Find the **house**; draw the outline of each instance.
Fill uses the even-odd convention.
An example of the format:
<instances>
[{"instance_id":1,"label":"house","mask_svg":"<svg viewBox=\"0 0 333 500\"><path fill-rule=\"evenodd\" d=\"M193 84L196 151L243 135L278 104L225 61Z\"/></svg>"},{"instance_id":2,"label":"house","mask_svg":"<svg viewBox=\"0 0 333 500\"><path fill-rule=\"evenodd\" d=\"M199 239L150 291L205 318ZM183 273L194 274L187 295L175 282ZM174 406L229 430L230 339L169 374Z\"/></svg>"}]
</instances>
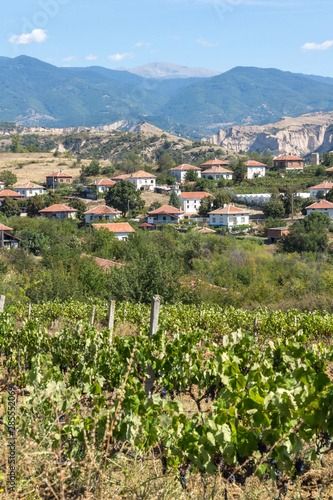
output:
<instances>
[{"instance_id":1,"label":"house","mask_svg":"<svg viewBox=\"0 0 333 500\"><path fill-rule=\"evenodd\" d=\"M216 158L212 160L210 160L200 165L203 167L204 171L205 170L209 168L216 167L225 167L229 165L229 162L227 161L219 160Z\"/></svg>"},{"instance_id":2,"label":"house","mask_svg":"<svg viewBox=\"0 0 333 500\"><path fill-rule=\"evenodd\" d=\"M270 228L267 230L267 234L269 243L275 243L285 235L289 234L290 232L288 228L289 227L278 227L276 228Z\"/></svg>"},{"instance_id":3,"label":"house","mask_svg":"<svg viewBox=\"0 0 333 500\"><path fill-rule=\"evenodd\" d=\"M153 211L148 213L147 221L149 224L172 223L177 223L184 218L184 212L172 206L168 205L165 205Z\"/></svg>"},{"instance_id":4,"label":"house","mask_svg":"<svg viewBox=\"0 0 333 500\"><path fill-rule=\"evenodd\" d=\"M64 204L55 204L43 209L38 212L40 215L49 219L58 219L62 220L67 219L74 219L76 215L77 210L70 207Z\"/></svg>"},{"instance_id":5,"label":"house","mask_svg":"<svg viewBox=\"0 0 333 500\"><path fill-rule=\"evenodd\" d=\"M231 180L232 179L233 171L223 168L225 167L219 166L213 166L205 170L201 173L201 177L204 178L219 180L222 179L227 179Z\"/></svg>"},{"instance_id":6,"label":"house","mask_svg":"<svg viewBox=\"0 0 333 500\"><path fill-rule=\"evenodd\" d=\"M236 207L233 205L225 205L221 208L217 209L209 213L209 226L227 227L228 228L236 226L245 225L249 225L249 213L247 210Z\"/></svg>"},{"instance_id":7,"label":"house","mask_svg":"<svg viewBox=\"0 0 333 500\"><path fill-rule=\"evenodd\" d=\"M187 216L197 214L201 204L202 199L206 197L214 197L209 193L200 191L198 192L187 192L177 193L180 199L181 205L186 217Z\"/></svg>"},{"instance_id":8,"label":"house","mask_svg":"<svg viewBox=\"0 0 333 500\"><path fill-rule=\"evenodd\" d=\"M127 180L135 185L136 189L143 191L154 191L156 182L156 176L147 172L141 170L130 174L123 174L112 178L112 181L117 182Z\"/></svg>"},{"instance_id":9,"label":"house","mask_svg":"<svg viewBox=\"0 0 333 500\"><path fill-rule=\"evenodd\" d=\"M125 180L126 180L132 175L130 174L123 174L119 175L114 177L113 176L111 180L115 182L119 182Z\"/></svg>"},{"instance_id":10,"label":"house","mask_svg":"<svg viewBox=\"0 0 333 500\"><path fill-rule=\"evenodd\" d=\"M188 164L183 164L169 170L168 173L174 177L175 179L181 183L185 183L186 177L187 172L191 171L195 171L200 179L201 175L201 169L198 167Z\"/></svg>"},{"instance_id":11,"label":"house","mask_svg":"<svg viewBox=\"0 0 333 500\"><path fill-rule=\"evenodd\" d=\"M37 184L31 182L27 182L27 183L17 186L14 188L16 193L21 193L24 197L28 198L32 196L46 194L47 192L44 188L44 187Z\"/></svg>"},{"instance_id":12,"label":"house","mask_svg":"<svg viewBox=\"0 0 333 500\"><path fill-rule=\"evenodd\" d=\"M13 229L4 225L4 224L0 223L0 248L18 248L19 244L19 239L11 235L10 233Z\"/></svg>"},{"instance_id":13,"label":"house","mask_svg":"<svg viewBox=\"0 0 333 500\"><path fill-rule=\"evenodd\" d=\"M318 202L314 203L311 205L306 207L307 213L308 216L312 213L316 213L317 212L326 214L330 217L328 218L333 218L333 203L329 202L325 200L321 200Z\"/></svg>"},{"instance_id":14,"label":"house","mask_svg":"<svg viewBox=\"0 0 333 500\"><path fill-rule=\"evenodd\" d=\"M259 177L265 177L265 174L267 165L264 164L254 160L249 160L245 162L245 166L247 167L247 179L251 179Z\"/></svg>"},{"instance_id":15,"label":"house","mask_svg":"<svg viewBox=\"0 0 333 500\"><path fill-rule=\"evenodd\" d=\"M73 181L73 177L69 174L65 173L60 170L60 171L52 173L47 176L46 177L46 186L47 188L56 189L62 185L64 185L71 184Z\"/></svg>"},{"instance_id":16,"label":"house","mask_svg":"<svg viewBox=\"0 0 333 500\"><path fill-rule=\"evenodd\" d=\"M317 185L313 186L309 188L310 192L310 196L316 198L325 196L333 187L333 183L331 182L325 181Z\"/></svg>"},{"instance_id":17,"label":"house","mask_svg":"<svg viewBox=\"0 0 333 500\"><path fill-rule=\"evenodd\" d=\"M3 190L5 187L5 183L1 181L0 182L0 190Z\"/></svg>"},{"instance_id":18,"label":"house","mask_svg":"<svg viewBox=\"0 0 333 500\"><path fill-rule=\"evenodd\" d=\"M94 221L102 220L105 219L111 221L120 216L121 216L121 212L120 211L113 208L114 207L109 207L105 205L101 205L96 207L85 212L84 211L85 219L85 224L88 224Z\"/></svg>"},{"instance_id":19,"label":"house","mask_svg":"<svg viewBox=\"0 0 333 500\"><path fill-rule=\"evenodd\" d=\"M8 189L4 189L0 191L0 203L7 197L16 200L20 200L24 199L24 195L16 192L12 190Z\"/></svg>"},{"instance_id":20,"label":"house","mask_svg":"<svg viewBox=\"0 0 333 500\"><path fill-rule=\"evenodd\" d=\"M86 186L85 185L85 190L92 192L101 193L103 193L109 190L112 186L116 184L116 182L111 180L112 179L100 179L94 181Z\"/></svg>"},{"instance_id":21,"label":"house","mask_svg":"<svg viewBox=\"0 0 333 500\"><path fill-rule=\"evenodd\" d=\"M119 240L126 240L130 233L135 233L135 231L128 222L123 222L125 223L102 223L92 224L92 228L93 227L98 230L102 229L106 229L115 234L115 235L118 239Z\"/></svg>"},{"instance_id":22,"label":"house","mask_svg":"<svg viewBox=\"0 0 333 500\"><path fill-rule=\"evenodd\" d=\"M274 158L274 168L277 169L295 170L294 169L302 170L304 165L304 160L301 158L288 154L278 157Z\"/></svg>"}]
</instances>

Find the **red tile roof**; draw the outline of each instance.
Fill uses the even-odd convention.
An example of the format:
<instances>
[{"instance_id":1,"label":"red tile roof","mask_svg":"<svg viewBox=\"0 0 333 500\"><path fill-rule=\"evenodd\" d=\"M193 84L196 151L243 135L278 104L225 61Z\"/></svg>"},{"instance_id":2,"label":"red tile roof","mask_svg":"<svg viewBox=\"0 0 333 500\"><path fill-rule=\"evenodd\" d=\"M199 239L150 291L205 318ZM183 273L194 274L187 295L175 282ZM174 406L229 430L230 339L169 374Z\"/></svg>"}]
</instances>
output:
<instances>
[{"instance_id":1,"label":"red tile roof","mask_svg":"<svg viewBox=\"0 0 333 500\"><path fill-rule=\"evenodd\" d=\"M108 206L104 205L100 205L85 212L83 213L85 214L118 214L122 213L120 211Z\"/></svg>"},{"instance_id":2,"label":"red tile roof","mask_svg":"<svg viewBox=\"0 0 333 500\"><path fill-rule=\"evenodd\" d=\"M201 229L197 232L201 232L199 233L204 234L216 233L216 231L212 229L205 227Z\"/></svg>"},{"instance_id":3,"label":"red tile roof","mask_svg":"<svg viewBox=\"0 0 333 500\"><path fill-rule=\"evenodd\" d=\"M267 165L254 160L249 160L245 162L245 166L250 167L266 167Z\"/></svg>"},{"instance_id":4,"label":"red tile roof","mask_svg":"<svg viewBox=\"0 0 333 500\"><path fill-rule=\"evenodd\" d=\"M8 197L23 198L24 196L25 195L21 194L9 189L5 189L1 191L0 192L0 198Z\"/></svg>"},{"instance_id":5,"label":"red tile roof","mask_svg":"<svg viewBox=\"0 0 333 500\"><path fill-rule=\"evenodd\" d=\"M302 158L298 157L289 154L274 158L274 161L305 161Z\"/></svg>"},{"instance_id":6,"label":"red tile roof","mask_svg":"<svg viewBox=\"0 0 333 500\"><path fill-rule=\"evenodd\" d=\"M207 167L214 166L222 166L222 165L226 166L230 163L227 161L225 161L219 160L215 158L214 160L210 160L200 165L205 166L209 166Z\"/></svg>"},{"instance_id":7,"label":"red tile roof","mask_svg":"<svg viewBox=\"0 0 333 500\"><path fill-rule=\"evenodd\" d=\"M49 175L46 176L46 178L72 178L72 175L66 173L61 171L60 171L49 174Z\"/></svg>"},{"instance_id":8,"label":"red tile roof","mask_svg":"<svg viewBox=\"0 0 333 500\"><path fill-rule=\"evenodd\" d=\"M17 186L16 185L14 189L44 189L44 187L37 184L31 182L27 182L27 183Z\"/></svg>"},{"instance_id":9,"label":"red tile roof","mask_svg":"<svg viewBox=\"0 0 333 500\"><path fill-rule=\"evenodd\" d=\"M198 167L188 164L183 164L176 167L169 169L169 171L180 171L195 170L200 171L202 170Z\"/></svg>"},{"instance_id":10,"label":"red tile roof","mask_svg":"<svg viewBox=\"0 0 333 500\"><path fill-rule=\"evenodd\" d=\"M116 182L111 180L112 179L98 179L100 180L96 180L88 184L88 186L110 186L110 187L116 184Z\"/></svg>"},{"instance_id":11,"label":"red tile roof","mask_svg":"<svg viewBox=\"0 0 333 500\"><path fill-rule=\"evenodd\" d=\"M76 212L77 210L70 207L64 204L55 204L41 210L39 210L39 213L60 212Z\"/></svg>"},{"instance_id":12,"label":"red tile roof","mask_svg":"<svg viewBox=\"0 0 333 500\"><path fill-rule=\"evenodd\" d=\"M311 187L308 189L332 189L333 187L333 183L331 182L325 181L317 185Z\"/></svg>"},{"instance_id":13,"label":"red tile roof","mask_svg":"<svg viewBox=\"0 0 333 500\"><path fill-rule=\"evenodd\" d=\"M140 228L153 228L154 226L155 225L145 222L140 224L137 226Z\"/></svg>"},{"instance_id":14,"label":"red tile roof","mask_svg":"<svg viewBox=\"0 0 333 500\"><path fill-rule=\"evenodd\" d=\"M325 200L321 200L318 202L314 203L311 205L306 207L306 209L333 209L333 203L329 202Z\"/></svg>"},{"instance_id":15,"label":"red tile roof","mask_svg":"<svg viewBox=\"0 0 333 500\"><path fill-rule=\"evenodd\" d=\"M179 195L184 199L190 199L203 198L211 196L214 196L207 192L203 192L197 191L199 192L184 192Z\"/></svg>"},{"instance_id":16,"label":"red tile roof","mask_svg":"<svg viewBox=\"0 0 333 500\"><path fill-rule=\"evenodd\" d=\"M8 227L1 223L0 224L0 231L9 231L13 230L12 228Z\"/></svg>"},{"instance_id":17,"label":"red tile roof","mask_svg":"<svg viewBox=\"0 0 333 500\"><path fill-rule=\"evenodd\" d=\"M124 233L135 232L135 231L131 226L129 223L125 222L123 223L100 223L92 224L93 228L99 229L103 228L107 229L111 232L118 233Z\"/></svg>"},{"instance_id":18,"label":"red tile roof","mask_svg":"<svg viewBox=\"0 0 333 500\"><path fill-rule=\"evenodd\" d=\"M138 170L140 171L135 172L130 175L130 178L134 179L143 178L156 178L156 176L150 173L146 172L142 170Z\"/></svg>"},{"instance_id":19,"label":"red tile roof","mask_svg":"<svg viewBox=\"0 0 333 500\"><path fill-rule=\"evenodd\" d=\"M127 178L131 177L131 174L122 174L117 176L116 176L112 178L113 181L122 180L129 179Z\"/></svg>"},{"instance_id":20,"label":"red tile roof","mask_svg":"<svg viewBox=\"0 0 333 500\"><path fill-rule=\"evenodd\" d=\"M183 214L184 212L172 206L168 205L164 205L153 211L149 212L149 215L166 214Z\"/></svg>"},{"instance_id":21,"label":"red tile roof","mask_svg":"<svg viewBox=\"0 0 333 500\"><path fill-rule=\"evenodd\" d=\"M327 168L326 171L327 172L333 172L333 167L329 167L331 168Z\"/></svg>"},{"instance_id":22,"label":"red tile roof","mask_svg":"<svg viewBox=\"0 0 333 500\"><path fill-rule=\"evenodd\" d=\"M241 214L246 214L250 213L246 210L236 207L233 205L228 205L225 207L219 208L211 212L209 212L209 214L216 215L223 215Z\"/></svg>"},{"instance_id":23,"label":"red tile roof","mask_svg":"<svg viewBox=\"0 0 333 500\"><path fill-rule=\"evenodd\" d=\"M233 173L233 171L229 170L219 166L214 166L208 169L203 171L202 174L208 174L212 173L217 174L222 173Z\"/></svg>"}]
</instances>

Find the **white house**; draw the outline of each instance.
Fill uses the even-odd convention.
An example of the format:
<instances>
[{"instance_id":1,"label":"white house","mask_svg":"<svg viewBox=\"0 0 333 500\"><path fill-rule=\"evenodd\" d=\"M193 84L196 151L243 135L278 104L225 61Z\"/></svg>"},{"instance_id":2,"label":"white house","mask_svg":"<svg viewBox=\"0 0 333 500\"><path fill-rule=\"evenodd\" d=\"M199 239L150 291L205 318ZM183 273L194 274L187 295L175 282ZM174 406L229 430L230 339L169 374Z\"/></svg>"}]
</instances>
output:
<instances>
[{"instance_id":1,"label":"white house","mask_svg":"<svg viewBox=\"0 0 333 500\"><path fill-rule=\"evenodd\" d=\"M123 222L125 223L102 223L92 224L93 227L98 230L102 229L106 229L114 233L118 240L126 240L130 233L134 233L135 231L128 222Z\"/></svg>"},{"instance_id":2,"label":"white house","mask_svg":"<svg viewBox=\"0 0 333 500\"><path fill-rule=\"evenodd\" d=\"M199 191L201 192L187 192L177 193L180 199L181 205L184 212L186 216L193 215L197 214L201 204L202 199L208 197L214 197L210 193Z\"/></svg>"},{"instance_id":3,"label":"white house","mask_svg":"<svg viewBox=\"0 0 333 500\"><path fill-rule=\"evenodd\" d=\"M86 186L85 187L86 190L91 191L95 191L96 189L96 193L103 193L109 190L112 186L116 184L116 182L111 180L112 179L100 179L94 181Z\"/></svg>"},{"instance_id":4,"label":"white house","mask_svg":"<svg viewBox=\"0 0 333 500\"><path fill-rule=\"evenodd\" d=\"M76 215L77 210L70 207L64 204L55 204L51 206L50 206L39 211L39 214L44 217L51 219L58 219L62 220L71 218L74 219Z\"/></svg>"},{"instance_id":5,"label":"white house","mask_svg":"<svg viewBox=\"0 0 333 500\"><path fill-rule=\"evenodd\" d=\"M5 186L4 182L0 181L0 190L2 190L6 187Z\"/></svg>"},{"instance_id":6,"label":"white house","mask_svg":"<svg viewBox=\"0 0 333 500\"><path fill-rule=\"evenodd\" d=\"M264 164L254 160L249 160L245 162L245 166L247 167L247 179L251 179L259 177L264 177L265 175L267 165Z\"/></svg>"},{"instance_id":7,"label":"white house","mask_svg":"<svg viewBox=\"0 0 333 500\"><path fill-rule=\"evenodd\" d=\"M310 187L310 196L315 197L313 198L318 198L318 196L323 196L327 194L333 187L333 183L332 182L324 181L324 182L314 186Z\"/></svg>"},{"instance_id":8,"label":"white house","mask_svg":"<svg viewBox=\"0 0 333 500\"><path fill-rule=\"evenodd\" d=\"M85 212L84 211L85 219L85 223L88 224L94 221L103 220L107 220L111 221L115 219L120 216L121 216L121 212L120 211L113 208L114 207L109 207L105 205L101 205L96 207Z\"/></svg>"},{"instance_id":9,"label":"white house","mask_svg":"<svg viewBox=\"0 0 333 500\"><path fill-rule=\"evenodd\" d=\"M131 176L126 179L135 185L137 190L146 191L154 191L156 182L156 176L150 173L141 170L129 175Z\"/></svg>"},{"instance_id":10,"label":"white house","mask_svg":"<svg viewBox=\"0 0 333 500\"><path fill-rule=\"evenodd\" d=\"M27 198L32 196L46 194L47 192L44 188L44 187L31 182L27 182L27 183L15 187L15 192L19 193L23 195Z\"/></svg>"},{"instance_id":11,"label":"white house","mask_svg":"<svg viewBox=\"0 0 333 500\"><path fill-rule=\"evenodd\" d=\"M317 212L326 214L330 217L328 218L333 218L333 203L329 202L325 200L320 200L320 201L306 207L307 213L308 216L312 213L316 213Z\"/></svg>"},{"instance_id":12,"label":"white house","mask_svg":"<svg viewBox=\"0 0 333 500\"><path fill-rule=\"evenodd\" d=\"M187 172L192 170L196 172L199 179L201 176L201 169L198 167L188 164L183 164L168 170L169 174L173 176L175 179L181 183L185 182Z\"/></svg>"},{"instance_id":13,"label":"white house","mask_svg":"<svg viewBox=\"0 0 333 500\"><path fill-rule=\"evenodd\" d=\"M236 207L233 205L224 205L224 207L215 210L209 213L209 226L227 227L228 228L236 226L245 225L249 225L249 212L243 209Z\"/></svg>"},{"instance_id":14,"label":"white house","mask_svg":"<svg viewBox=\"0 0 333 500\"><path fill-rule=\"evenodd\" d=\"M220 166L212 166L212 167L205 170L201 173L201 178L206 178L218 180L223 179L227 179L231 180L232 178L233 173L232 171Z\"/></svg>"},{"instance_id":15,"label":"white house","mask_svg":"<svg viewBox=\"0 0 333 500\"><path fill-rule=\"evenodd\" d=\"M168 205L165 205L157 209L148 213L147 222L151 224L170 223L177 223L184 218L184 212L172 206Z\"/></svg>"}]
</instances>

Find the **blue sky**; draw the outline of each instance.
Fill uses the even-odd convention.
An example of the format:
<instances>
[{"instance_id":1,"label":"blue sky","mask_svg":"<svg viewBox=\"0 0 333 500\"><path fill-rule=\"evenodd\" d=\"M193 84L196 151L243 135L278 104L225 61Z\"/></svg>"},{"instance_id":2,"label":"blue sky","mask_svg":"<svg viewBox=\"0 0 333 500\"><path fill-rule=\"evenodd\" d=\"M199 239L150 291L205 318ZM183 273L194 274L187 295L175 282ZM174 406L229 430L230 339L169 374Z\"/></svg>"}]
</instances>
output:
<instances>
[{"instance_id":1,"label":"blue sky","mask_svg":"<svg viewBox=\"0 0 333 500\"><path fill-rule=\"evenodd\" d=\"M26 54L58 66L81 66L98 65L111 68L124 67L130 68L152 62L167 62L196 67L204 67L221 72L226 71L236 66L274 67L278 69L333 77L333 4L331 0L115 0L16 0L2 4L0 23L0 55L10 57Z\"/></svg>"}]
</instances>

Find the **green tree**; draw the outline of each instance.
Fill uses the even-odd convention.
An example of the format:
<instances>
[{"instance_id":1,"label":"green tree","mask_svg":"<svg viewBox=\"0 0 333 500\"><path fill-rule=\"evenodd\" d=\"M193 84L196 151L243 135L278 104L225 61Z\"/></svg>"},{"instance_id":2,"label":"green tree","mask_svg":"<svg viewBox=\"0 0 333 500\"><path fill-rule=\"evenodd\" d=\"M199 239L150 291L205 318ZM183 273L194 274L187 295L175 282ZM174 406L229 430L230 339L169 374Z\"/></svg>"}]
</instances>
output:
<instances>
[{"instance_id":1,"label":"green tree","mask_svg":"<svg viewBox=\"0 0 333 500\"><path fill-rule=\"evenodd\" d=\"M264 213L266 217L279 218L281 218L285 216L285 208L283 203L280 197L274 194L273 194L269 202L266 203L263 208L263 213Z\"/></svg>"},{"instance_id":2,"label":"green tree","mask_svg":"<svg viewBox=\"0 0 333 500\"><path fill-rule=\"evenodd\" d=\"M0 210L2 213L8 217L11 217L16 215L20 215L21 212L19 207L17 201L9 197L5 197L1 205Z\"/></svg>"},{"instance_id":3,"label":"green tree","mask_svg":"<svg viewBox=\"0 0 333 500\"><path fill-rule=\"evenodd\" d=\"M15 174L8 170L5 170L0 173L0 181L5 182L3 183L7 186L13 186L17 181L17 177Z\"/></svg>"},{"instance_id":4,"label":"green tree","mask_svg":"<svg viewBox=\"0 0 333 500\"><path fill-rule=\"evenodd\" d=\"M22 146L20 145L20 141L21 139L19 134L14 134L12 138L11 149L13 153L15 153L22 152L23 150Z\"/></svg>"},{"instance_id":5,"label":"green tree","mask_svg":"<svg viewBox=\"0 0 333 500\"><path fill-rule=\"evenodd\" d=\"M34 217L38 215L39 210L41 210L46 207L45 197L41 195L36 195L29 198L27 206L27 215L30 217Z\"/></svg>"},{"instance_id":6,"label":"green tree","mask_svg":"<svg viewBox=\"0 0 333 500\"><path fill-rule=\"evenodd\" d=\"M163 153L158 159L157 162L158 168L158 172L163 173L165 173L172 168L173 168L174 164L174 162L171 156L167 153Z\"/></svg>"},{"instance_id":7,"label":"green tree","mask_svg":"<svg viewBox=\"0 0 333 500\"><path fill-rule=\"evenodd\" d=\"M325 152L327 153L323 153L321 160L322 166L323 164L326 168L327 167L333 166L333 152Z\"/></svg>"},{"instance_id":8,"label":"green tree","mask_svg":"<svg viewBox=\"0 0 333 500\"><path fill-rule=\"evenodd\" d=\"M19 232L18 235L24 248L28 249L33 252L39 254L48 248L49 242L48 238L42 232L37 230L33 228L28 228Z\"/></svg>"},{"instance_id":9,"label":"green tree","mask_svg":"<svg viewBox=\"0 0 333 500\"><path fill-rule=\"evenodd\" d=\"M242 182L243 182L247 169L242 159L239 159L237 163L236 164L232 166L234 172L233 177L234 182L238 184Z\"/></svg>"},{"instance_id":10,"label":"green tree","mask_svg":"<svg viewBox=\"0 0 333 500\"><path fill-rule=\"evenodd\" d=\"M214 200L212 196L210 196L202 199L201 202L200 207L198 211L199 216L203 217L207 217L209 212L210 212L214 209L213 206Z\"/></svg>"},{"instance_id":11,"label":"green tree","mask_svg":"<svg viewBox=\"0 0 333 500\"><path fill-rule=\"evenodd\" d=\"M172 190L172 191L170 196L169 205L174 207L178 209L180 209L181 204L178 196L175 190Z\"/></svg>"},{"instance_id":12,"label":"green tree","mask_svg":"<svg viewBox=\"0 0 333 500\"><path fill-rule=\"evenodd\" d=\"M138 214L144 207L144 201L142 200L140 191L136 189L134 184L126 180L118 182L110 188L105 197L106 204L115 208L121 211L123 216L125 217L127 212L130 210L132 214Z\"/></svg>"},{"instance_id":13,"label":"green tree","mask_svg":"<svg viewBox=\"0 0 333 500\"><path fill-rule=\"evenodd\" d=\"M312 253L324 252L328 250L329 240L327 234L327 229L330 224L330 220L327 214L320 213L312 213L302 220L297 222L293 225L289 234L282 237L280 244L282 251L287 252L297 252L301 253L306 252L314 252Z\"/></svg>"},{"instance_id":14,"label":"green tree","mask_svg":"<svg viewBox=\"0 0 333 500\"><path fill-rule=\"evenodd\" d=\"M227 193L223 192L219 192L215 195L215 199L213 201L213 209L217 209L223 207L224 204L230 204L231 200L230 196Z\"/></svg>"},{"instance_id":15,"label":"green tree","mask_svg":"<svg viewBox=\"0 0 333 500\"><path fill-rule=\"evenodd\" d=\"M100 172L100 165L98 160L94 158L93 158L88 166L84 169L86 177L87 176L95 176L99 174Z\"/></svg>"},{"instance_id":16,"label":"green tree","mask_svg":"<svg viewBox=\"0 0 333 500\"><path fill-rule=\"evenodd\" d=\"M198 178L198 172L192 169L186 172L185 181L186 182L197 182Z\"/></svg>"},{"instance_id":17,"label":"green tree","mask_svg":"<svg viewBox=\"0 0 333 500\"><path fill-rule=\"evenodd\" d=\"M72 200L70 203L70 207L71 207L77 210L76 214L76 218L81 221L85 220L84 219L84 215L83 215L87 208L86 204L81 200L77 198L77 199Z\"/></svg>"}]
</instances>

